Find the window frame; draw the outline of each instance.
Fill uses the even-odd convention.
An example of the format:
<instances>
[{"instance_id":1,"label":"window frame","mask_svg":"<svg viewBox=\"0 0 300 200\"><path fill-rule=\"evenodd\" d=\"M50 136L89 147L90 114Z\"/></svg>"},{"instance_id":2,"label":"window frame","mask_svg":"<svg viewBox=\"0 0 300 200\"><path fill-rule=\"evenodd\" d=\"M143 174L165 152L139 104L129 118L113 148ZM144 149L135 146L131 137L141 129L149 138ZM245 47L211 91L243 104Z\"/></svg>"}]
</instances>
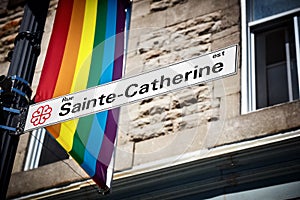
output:
<instances>
[{"instance_id":1,"label":"window frame","mask_svg":"<svg viewBox=\"0 0 300 200\"><path fill-rule=\"evenodd\" d=\"M67 152L63 153L62 150L63 150L62 146L60 152L56 151L58 149L52 149L49 145L49 143L47 147L46 144L46 139L48 139L49 140L51 136L46 134L49 134L45 128L38 128L40 129L33 130L30 135L29 139L27 152L26 154L25 161L23 169L23 171L26 171L38 168L51 163L57 162L62 160L66 160L71 158L70 156L63 158L62 157L66 156ZM56 157L54 162L53 159L44 160L45 153L44 151L48 152L55 157ZM54 138L52 142L56 142ZM43 161L44 162L42 164L41 161Z\"/></svg>"},{"instance_id":2,"label":"window frame","mask_svg":"<svg viewBox=\"0 0 300 200\"><path fill-rule=\"evenodd\" d=\"M27 152L25 158L25 162L24 166L23 171L26 171L37 168L39 167L39 163L40 157L42 151L44 138L45 138L46 130L43 128L39 129L37 129L32 131L30 135L29 140Z\"/></svg>"},{"instance_id":3,"label":"window frame","mask_svg":"<svg viewBox=\"0 0 300 200\"><path fill-rule=\"evenodd\" d=\"M300 19L299 15L291 17L300 11L300 8L298 8L277 14L250 22L248 22L247 4L247 0L241 0L241 61L241 114L246 114L253 111L258 110L256 107L256 88L255 65L255 37L254 39L255 34L251 30L254 26L261 25L267 22L290 16L294 23L296 56L297 69L298 81L298 85L300 86L300 35L299 37L300 32L299 28ZM299 86L299 95L300 93L300 88Z\"/></svg>"}]
</instances>

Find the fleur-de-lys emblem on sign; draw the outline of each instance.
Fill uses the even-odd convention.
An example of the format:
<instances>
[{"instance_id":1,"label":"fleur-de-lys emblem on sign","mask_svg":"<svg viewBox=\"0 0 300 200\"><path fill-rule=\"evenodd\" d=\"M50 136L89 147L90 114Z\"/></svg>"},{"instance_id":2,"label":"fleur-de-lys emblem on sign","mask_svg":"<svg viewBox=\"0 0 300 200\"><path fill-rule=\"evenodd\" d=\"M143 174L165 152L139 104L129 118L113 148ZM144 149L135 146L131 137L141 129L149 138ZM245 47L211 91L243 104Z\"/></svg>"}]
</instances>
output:
<instances>
[{"instance_id":1,"label":"fleur-de-lys emblem on sign","mask_svg":"<svg viewBox=\"0 0 300 200\"><path fill-rule=\"evenodd\" d=\"M33 111L32 117L30 122L35 126L43 124L45 121L51 117L52 108L48 105L43 105L45 106L40 106L34 113Z\"/></svg>"}]
</instances>

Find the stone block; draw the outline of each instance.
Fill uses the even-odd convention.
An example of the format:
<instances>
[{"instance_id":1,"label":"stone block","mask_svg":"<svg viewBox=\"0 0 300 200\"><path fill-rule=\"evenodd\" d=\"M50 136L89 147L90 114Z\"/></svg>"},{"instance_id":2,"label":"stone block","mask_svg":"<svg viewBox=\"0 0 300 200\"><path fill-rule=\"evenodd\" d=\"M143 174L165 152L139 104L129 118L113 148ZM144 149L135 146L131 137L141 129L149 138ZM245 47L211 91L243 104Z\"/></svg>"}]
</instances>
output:
<instances>
[{"instance_id":1,"label":"stone block","mask_svg":"<svg viewBox=\"0 0 300 200\"><path fill-rule=\"evenodd\" d=\"M213 34L209 33L208 34L204 34L203 36L203 34L193 37L190 41L190 45L192 46L196 46L209 43L211 42L211 35Z\"/></svg>"},{"instance_id":2,"label":"stone block","mask_svg":"<svg viewBox=\"0 0 300 200\"><path fill-rule=\"evenodd\" d=\"M236 94L231 94L223 97L221 98L220 115L221 120L224 120L237 117L240 116L240 106L241 108L240 101L240 93L234 93Z\"/></svg>"},{"instance_id":3,"label":"stone block","mask_svg":"<svg viewBox=\"0 0 300 200\"><path fill-rule=\"evenodd\" d=\"M238 33L240 30L239 25L234 25L234 26L226 28L227 29L222 29L222 31L219 31L213 34L212 33L212 38L210 39L215 40L221 39L223 38L231 35L234 34Z\"/></svg>"},{"instance_id":4,"label":"stone block","mask_svg":"<svg viewBox=\"0 0 300 200\"><path fill-rule=\"evenodd\" d=\"M190 35L195 37L205 34L214 26L215 22L202 22L204 23L193 24L193 26L187 27L184 29L179 31L180 34L186 35Z\"/></svg>"},{"instance_id":5,"label":"stone block","mask_svg":"<svg viewBox=\"0 0 300 200\"><path fill-rule=\"evenodd\" d=\"M152 49L153 48L157 48L157 49L162 47L165 46L166 42L169 40L170 34L171 33L170 30L163 28L165 29L155 30L151 32L147 32L149 33L140 36L140 41L139 45L144 48L148 48Z\"/></svg>"},{"instance_id":6,"label":"stone block","mask_svg":"<svg viewBox=\"0 0 300 200\"><path fill-rule=\"evenodd\" d=\"M145 103L140 105L139 111L141 114L142 115L151 115L160 114L165 111L170 110L170 105L171 97L168 95L164 95L162 96L156 97L150 102L152 103Z\"/></svg>"},{"instance_id":7,"label":"stone block","mask_svg":"<svg viewBox=\"0 0 300 200\"><path fill-rule=\"evenodd\" d=\"M150 7L150 11L155 12L155 11L159 11L167 9L170 5L169 6L170 2L168 1L155 1L153 2L152 0Z\"/></svg>"},{"instance_id":8,"label":"stone block","mask_svg":"<svg viewBox=\"0 0 300 200\"><path fill-rule=\"evenodd\" d=\"M16 173L12 174L8 190L8 197L21 195L28 194L57 187L68 184L72 182L81 181L84 179L90 178L73 159L69 159L63 161L57 162L47 165L38 168L30 171Z\"/></svg>"},{"instance_id":9,"label":"stone block","mask_svg":"<svg viewBox=\"0 0 300 200\"><path fill-rule=\"evenodd\" d=\"M182 58L187 59L202 55L207 53L211 51L211 44L203 44L205 45L193 46L186 49L183 49L180 53L182 57Z\"/></svg>"},{"instance_id":10,"label":"stone block","mask_svg":"<svg viewBox=\"0 0 300 200\"><path fill-rule=\"evenodd\" d=\"M195 113L193 114L184 116L174 119L174 125L179 124L180 129L189 129L194 128L199 126L204 125L207 123L207 118L206 114L202 113ZM180 127L180 124L184 124L184 126Z\"/></svg>"},{"instance_id":11,"label":"stone block","mask_svg":"<svg viewBox=\"0 0 300 200\"><path fill-rule=\"evenodd\" d=\"M180 22L186 21L188 19L189 7L187 3L183 3L185 4L179 4L173 7L166 10L166 25L167 27L171 26Z\"/></svg>"},{"instance_id":12,"label":"stone block","mask_svg":"<svg viewBox=\"0 0 300 200\"><path fill-rule=\"evenodd\" d=\"M300 101L298 100L296 100L296 101L288 103L285 105L283 105L284 109L284 112L286 120L287 125L289 129L294 129L298 127L300 127Z\"/></svg>"},{"instance_id":13,"label":"stone block","mask_svg":"<svg viewBox=\"0 0 300 200\"><path fill-rule=\"evenodd\" d=\"M170 51L166 50L163 46L161 49L156 48L152 49L150 49L143 51L146 52L142 54L143 60L147 61L148 60L154 59L168 53Z\"/></svg>"},{"instance_id":14,"label":"stone block","mask_svg":"<svg viewBox=\"0 0 300 200\"><path fill-rule=\"evenodd\" d=\"M201 16L206 14L215 12L223 9L227 7L227 1L225 0L212 1L210 0L200 0L202 1L196 0L190 0L188 6L188 12L186 17L189 19L194 18L198 16Z\"/></svg>"},{"instance_id":15,"label":"stone block","mask_svg":"<svg viewBox=\"0 0 300 200\"><path fill-rule=\"evenodd\" d=\"M188 106L184 106L182 109L183 115L185 116L190 115L196 113L202 113L212 108L219 108L220 106L220 101L217 99L210 99L203 101L192 104Z\"/></svg>"},{"instance_id":16,"label":"stone block","mask_svg":"<svg viewBox=\"0 0 300 200\"><path fill-rule=\"evenodd\" d=\"M183 4L179 4L167 10L167 26L171 26L175 24L179 24L177 23L192 19L197 23L197 22L201 23L211 21L217 19L215 15L215 13L222 9L226 7L227 5L224 0L213 2L205 0L206 1L193 0L187 2ZM208 15L209 16L204 16L204 15Z\"/></svg>"},{"instance_id":17,"label":"stone block","mask_svg":"<svg viewBox=\"0 0 300 200\"><path fill-rule=\"evenodd\" d=\"M172 94L172 100L175 101L172 106L172 107L179 108L193 104L197 103L198 99L198 94L196 89L194 89L200 87L198 86L194 86L192 87L188 87L184 89L178 91Z\"/></svg>"},{"instance_id":18,"label":"stone block","mask_svg":"<svg viewBox=\"0 0 300 200\"><path fill-rule=\"evenodd\" d=\"M228 3L228 7L230 7L234 5L240 5L240 1L238 0L229 0Z\"/></svg>"},{"instance_id":19,"label":"stone block","mask_svg":"<svg viewBox=\"0 0 300 200\"><path fill-rule=\"evenodd\" d=\"M240 6L239 4L235 4L230 6L225 9L222 10L222 23L221 28L223 29L237 25L240 23L240 18L241 14L240 13ZM217 2L219 2L218 0Z\"/></svg>"},{"instance_id":20,"label":"stone block","mask_svg":"<svg viewBox=\"0 0 300 200\"><path fill-rule=\"evenodd\" d=\"M146 140L164 135L166 135L168 131L168 128L164 127L169 123L167 122L163 122L159 123L156 123L139 126L131 129L129 135L128 133L129 141L133 141L136 142Z\"/></svg>"},{"instance_id":21,"label":"stone block","mask_svg":"<svg viewBox=\"0 0 300 200\"><path fill-rule=\"evenodd\" d=\"M206 107L206 104L204 103L195 103L193 104L192 104L188 106L184 106L182 109L183 116L184 115L189 115L199 112L200 109Z\"/></svg>"},{"instance_id":22,"label":"stone block","mask_svg":"<svg viewBox=\"0 0 300 200\"><path fill-rule=\"evenodd\" d=\"M6 75L8 71L9 67L9 62L3 62L5 63L1 63L0 71L0 75Z\"/></svg>"},{"instance_id":23,"label":"stone block","mask_svg":"<svg viewBox=\"0 0 300 200\"><path fill-rule=\"evenodd\" d=\"M225 47L231 46L237 44L241 43L240 42L240 33L238 32L234 33L231 33L233 34L226 36L226 37L214 40L213 41L211 45L211 50L218 50L222 48L227 48Z\"/></svg>"},{"instance_id":24,"label":"stone block","mask_svg":"<svg viewBox=\"0 0 300 200\"><path fill-rule=\"evenodd\" d=\"M23 8L21 7L19 7L17 8L11 12L8 12L9 16L7 17L6 22L11 21L9 20L20 19L20 22L22 18L24 13L23 10Z\"/></svg>"},{"instance_id":25,"label":"stone block","mask_svg":"<svg viewBox=\"0 0 300 200\"><path fill-rule=\"evenodd\" d=\"M133 157L134 143L132 142L128 142L128 143L120 145L117 145L116 149L116 153L115 162L114 171L118 171L127 170L131 168L132 168L133 162Z\"/></svg>"},{"instance_id":26,"label":"stone block","mask_svg":"<svg viewBox=\"0 0 300 200\"><path fill-rule=\"evenodd\" d=\"M180 53L174 52L169 53L168 51L164 51L160 53L162 54L156 54L157 56L152 58L148 60L145 60L145 71L153 70L158 68L165 67L167 66L175 63L182 60Z\"/></svg>"},{"instance_id":27,"label":"stone block","mask_svg":"<svg viewBox=\"0 0 300 200\"><path fill-rule=\"evenodd\" d=\"M134 161L134 166L156 161L166 158L170 157L175 156L174 160L170 160L170 163L175 162L176 158L180 158L180 156L186 153L202 149L203 146L202 141L206 137L207 131L207 126L199 126L192 129L188 129L180 132L176 134L167 135L156 138L151 139L144 141L138 142L135 144Z\"/></svg>"},{"instance_id":28,"label":"stone block","mask_svg":"<svg viewBox=\"0 0 300 200\"><path fill-rule=\"evenodd\" d=\"M150 4L151 0L145 0L141 1L133 1L132 6L132 17L135 18L141 17L146 15L150 14Z\"/></svg>"},{"instance_id":29,"label":"stone block","mask_svg":"<svg viewBox=\"0 0 300 200\"><path fill-rule=\"evenodd\" d=\"M210 81L209 83L205 83L205 85L194 86L194 89L197 95L198 102L202 102L208 100L206 99L210 99L214 98L213 93L213 85Z\"/></svg>"},{"instance_id":30,"label":"stone block","mask_svg":"<svg viewBox=\"0 0 300 200\"><path fill-rule=\"evenodd\" d=\"M13 167L12 173L21 172L23 171L23 167L25 159L26 159L26 155L25 152L16 152L15 159Z\"/></svg>"},{"instance_id":31,"label":"stone block","mask_svg":"<svg viewBox=\"0 0 300 200\"><path fill-rule=\"evenodd\" d=\"M122 108L121 106L121 110L119 118L118 129L118 144L123 144L127 142L128 141L128 137L127 135L130 130L130 126L129 125L132 121L133 120L131 116L130 118L129 110L127 106L123 106ZM132 110L135 111L135 109Z\"/></svg>"},{"instance_id":32,"label":"stone block","mask_svg":"<svg viewBox=\"0 0 300 200\"><path fill-rule=\"evenodd\" d=\"M138 49L139 37L131 37L130 30L129 31L129 37L128 42L127 53L126 51L127 56L133 56L137 55L138 51Z\"/></svg>"},{"instance_id":33,"label":"stone block","mask_svg":"<svg viewBox=\"0 0 300 200\"><path fill-rule=\"evenodd\" d=\"M143 71L144 66L143 61L140 55L135 55L137 56L133 56L127 57L126 64L125 73L124 77L128 77L136 75L142 73Z\"/></svg>"},{"instance_id":34,"label":"stone block","mask_svg":"<svg viewBox=\"0 0 300 200\"><path fill-rule=\"evenodd\" d=\"M132 18L130 28L132 33L132 31L133 31L137 33L137 31L139 32L138 35L142 35L146 34L150 32L149 30L158 30L165 27L166 25L166 9L165 11L161 11L152 13L138 18Z\"/></svg>"},{"instance_id":35,"label":"stone block","mask_svg":"<svg viewBox=\"0 0 300 200\"><path fill-rule=\"evenodd\" d=\"M215 81L213 81L213 97L215 98L227 96L232 94L239 93L241 89L240 70L241 69L237 69L237 74L232 75L228 77L223 78Z\"/></svg>"},{"instance_id":36,"label":"stone block","mask_svg":"<svg viewBox=\"0 0 300 200\"><path fill-rule=\"evenodd\" d=\"M12 172L14 173L23 171L23 167L26 157L27 151L27 147L28 141L31 135L29 134L24 134L20 136L20 138L17 150Z\"/></svg>"},{"instance_id":37,"label":"stone block","mask_svg":"<svg viewBox=\"0 0 300 200\"><path fill-rule=\"evenodd\" d=\"M206 136L203 141L203 147L204 149L208 149L217 145L219 141L220 137L221 137L223 132L221 131L224 129L225 125L225 121L221 119L220 120L214 121L212 121L208 122L207 127L207 132Z\"/></svg>"},{"instance_id":38,"label":"stone block","mask_svg":"<svg viewBox=\"0 0 300 200\"><path fill-rule=\"evenodd\" d=\"M286 119L286 112L287 108L283 105L276 106L270 107L230 119L213 122L216 125L220 126L220 124L224 124L222 126L223 128L218 130L220 136L216 146L218 146L230 143L235 143L237 142L264 136L276 133L283 132L291 127L288 126Z\"/></svg>"},{"instance_id":39,"label":"stone block","mask_svg":"<svg viewBox=\"0 0 300 200\"><path fill-rule=\"evenodd\" d=\"M175 120L179 118L180 120L183 115L183 110L181 109L173 109L167 112L166 113L166 114L162 121L166 122L165 121Z\"/></svg>"},{"instance_id":40,"label":"stone block","mask_svg":"<svg viewBox=\"0 0 300 200\"><path fill-rule=\"evenodd\" d=\"M133 103L126 106L122 106L121 110L122 112L122 118L124 118L124 121L133 121L137 119L137 117L138 119L140 114L139 110L139 106L140 108L139 102L137 103Z\"/></svg>"},{"instance_id":41,"label":"stone block","mask_svg":"<svg viewBox=\"0 0 300 200\"><path fill-rule=\"evenodd\" d=\"M9 34L6 36L2 38L1 39L1 43L4 45L8 45L13 43L15 39L15 37L16 37L18 33L12 33L10 34Z\"/></svg>"}]
</instances>

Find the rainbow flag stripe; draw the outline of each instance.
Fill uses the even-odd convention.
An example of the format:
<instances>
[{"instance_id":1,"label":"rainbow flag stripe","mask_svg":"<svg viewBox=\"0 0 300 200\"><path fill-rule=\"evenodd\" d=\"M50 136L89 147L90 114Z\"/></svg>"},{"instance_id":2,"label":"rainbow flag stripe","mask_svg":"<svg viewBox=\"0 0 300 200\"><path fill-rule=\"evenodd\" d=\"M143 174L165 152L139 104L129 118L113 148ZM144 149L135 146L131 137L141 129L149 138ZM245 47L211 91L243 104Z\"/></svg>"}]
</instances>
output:
<instances>
[{"instance_id":1,"label":"rainbow flag stripe","mask_svg":"<svg viewBox=\"0 0 300 200\"><path fill-rule=\"evenodd\" d=\"M71 93L122 78L123 64L125 21L128 16L125 11L130 5L129 0L64 0L59 1L53 28L40 80L35 99L36 102L42 101L59 96ZM119 108L95 114L48 127L46 128L59 143L81 166L103 190L110 187L112 176L112 171L113 153L116 139L117 125L119 113Z\"/></svg>"}]
</instances>

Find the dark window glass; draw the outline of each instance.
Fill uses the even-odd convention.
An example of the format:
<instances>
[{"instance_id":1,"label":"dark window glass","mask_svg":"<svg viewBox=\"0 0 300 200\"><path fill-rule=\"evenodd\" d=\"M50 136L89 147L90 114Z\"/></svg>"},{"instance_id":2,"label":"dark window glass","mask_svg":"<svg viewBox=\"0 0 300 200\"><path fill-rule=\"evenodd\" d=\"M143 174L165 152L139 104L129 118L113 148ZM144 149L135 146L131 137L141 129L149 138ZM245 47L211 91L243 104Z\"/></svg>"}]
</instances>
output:
<instances>
[{"instance_id":1,"label":"dark window glass","mask_svg":"<svg viewBox=\"0 0 300 200\"><path fill-rule=\"evenodd\" d=\"M296 61L296 55L293 24L293 20L286 20L284 21L269 22L268 24L261 25L256 27L252 30L255 35L255 60L256 82L256 102L257 108L261 108L293 100L299 98L299 94Z\"/></svg>"},{"instance_id":2,"label":"dark window glass","mask_svg":"<svg viewBox=\"0 0 300 200\"><path fill-rule=\"evenodd\" d=\"M252 0L251 3L252 12L251 15L251 21L257 20L262 18L271 16L277 14L294 9L299 8L300 8L300 0Z\"/></svg>"},{"instance_id":3,"label":"dark window glass","mask_svg":"<svg viewBox=\"0 0 300 200\"><path fill-rule=\"evenodd\" d=\"M286 60L285 47L285 31L284 29L280 29L278 30L272 31L268 33L265 35L266 55L266 64L269 65L275 64Z\"/></svg>"},{"instance_id":4,"label":"dark window glass","mask_svg":"<svg viewBox=\"0 0 300 200\"><path fill-rule=\"evenodd\" d=\"M66 159L69 157L65 150L61 147L49 133L46 133L45 136L43 144L43 146L39 162L39 166L42 166L51 163L56 162L61 160Z\"/></svg>"},{"instance_id":5,"label":"dark window glass","mask_svg":"<svg viewBox=\"0 0 300 200\"><path fill-rule=\"evenodd\" d=\"M287 76L286 64L282 63L267 69L267 88L268 94L267 105L269 105L269 106L289 101L288 87Z\"/></svg>"}]
</instances>

